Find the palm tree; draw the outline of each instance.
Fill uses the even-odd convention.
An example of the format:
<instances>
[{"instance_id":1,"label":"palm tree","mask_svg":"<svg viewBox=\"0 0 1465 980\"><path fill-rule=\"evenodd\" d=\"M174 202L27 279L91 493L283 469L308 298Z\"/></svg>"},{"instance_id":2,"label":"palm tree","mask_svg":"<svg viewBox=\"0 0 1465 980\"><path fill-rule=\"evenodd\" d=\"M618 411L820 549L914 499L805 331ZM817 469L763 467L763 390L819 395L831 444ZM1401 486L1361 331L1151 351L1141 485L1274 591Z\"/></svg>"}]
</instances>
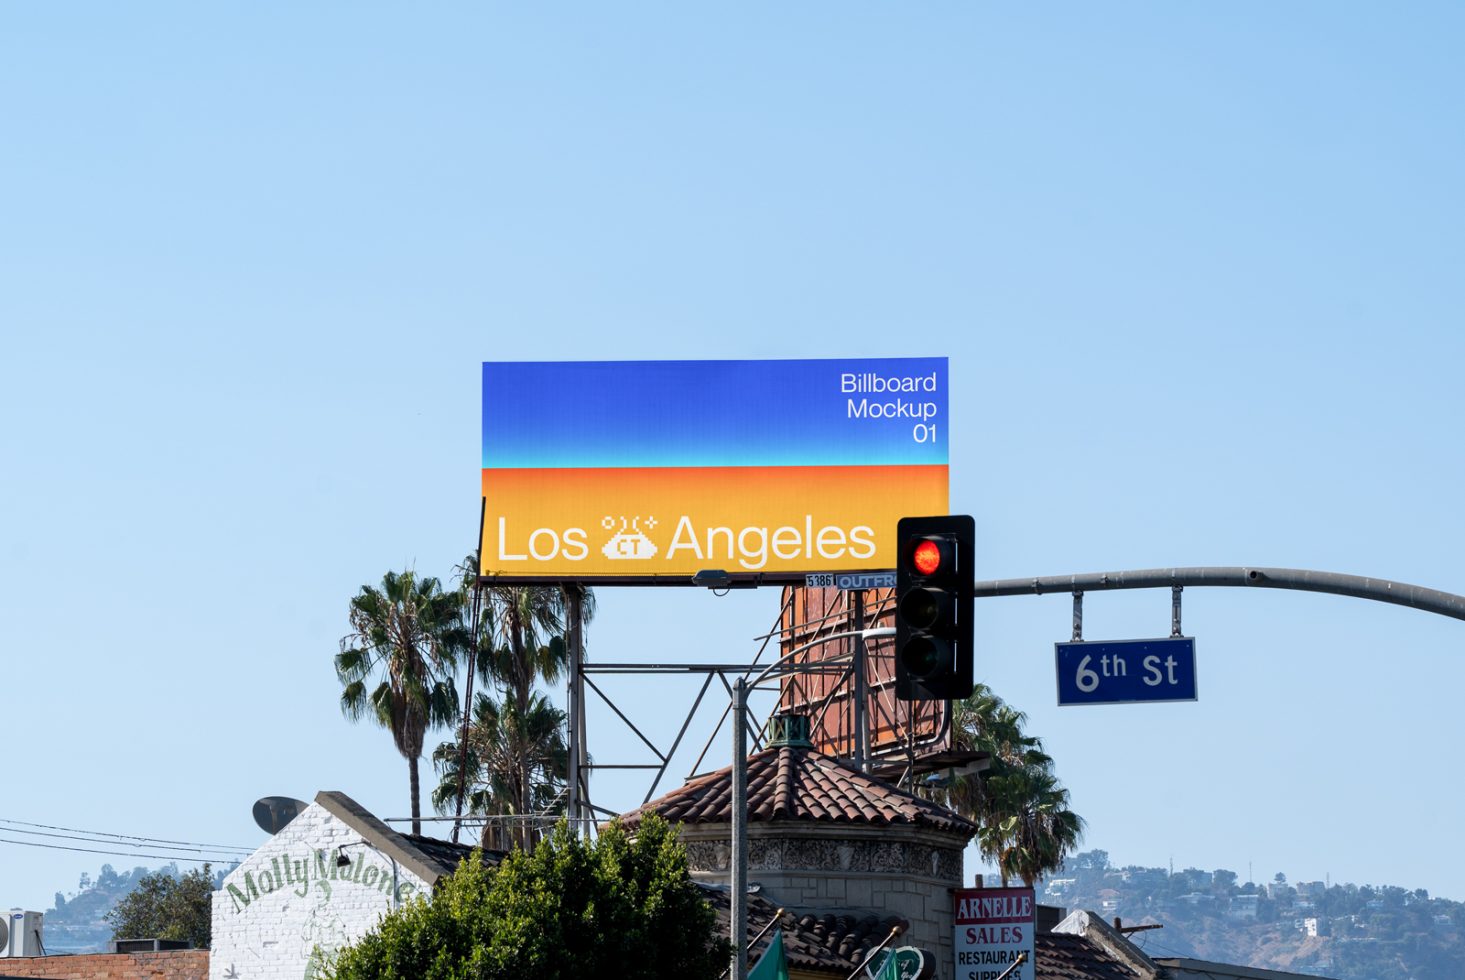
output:
<instances>
[{"instance_id":1,"label":"palm tree","mask_svg":"<svg viewBox=\"0 0 1465 980\"><path fill-rule=\"evenodd\" d=\"M343 714L355 721L366 715L391 732L395 746L409 764L412 826L413 834L421 834L419 762L427 729L455 722L459 712L454 678L458 657L472 639L460 620L461 592L444 592L435 577L418 578L412 570L384 575L380 588L367 585L350 601L349 622L352 631L342 638L335 662L336 673L345 686L340 701Z\"/></svg>"},{"instance_id":2,"label":"palm tree","mask_svg":"<svg viewBox=\"0 0 1465 980\"><path fill-rule=\"evenodd\" d=\"M478 609L477 621L469 624L474 640L470 672L494 687L497 697L473 700L473 719L465 719L458 743L446 743L433 754L442 782L433 795L435 807L444 812L457 803L461 792L470 813L528 815L542 810L561 793L566 777L542 765L553 727L553 742L565 747L565 716L534 690L537 682L556 683L569 663L565 635L569 590L579 589L582 624L594 616L594 596L583 586L490 585L481 589L476 605L467 601L478 580L478 554L469 554L458 567L464 603ZM469 755L493 744L493 765L474 764ZM492 723L481 712L491 705ZM443 754L447 746L454 746L452 759Z\"/></svg>"},{"instance_id":3,"label":"palm tree","mask_svg":"<svg viewBox=\"0 0 1465 980\"><path fill-rule=\"evenodd\" d=\"M1082 835L1083 820L1069 809L1069 795L1052 772L1053 760L1043 752L1041 740L1024 732L1025 714L1004 703L985 684L978 684L970 698L952 703L953 748L987 752L991 760L986 773L959 777L934 792L937 800L978 823L978 847L984 858L995 863L1004 883L1016 877L1031 885L1046 872L1061 868L1064 857L1075 849Z\"/></svg>"},{"instance_id":4,"label":"palm tree","mask_svg":"<svg viewBox=\"0 0 1465 980\"><path fill-rule=\"evenodd\" d=\"M474 815L530 815L555 811L568 775L568 749L564 732L565 713L554 707L542 693L533 694L527 712L520 712L512 701L501 704L485 694L478 694L467 731L466 752L455 742L445 742L434 752L434 761L443 779L433 794L433 804L442 811L456 803L461 766L464 785L473 787L466 797L467 812ZM538 839L537 829L522 821L507 829L491 822L485 825L481 844L486 847L503 849L513 842L526 849Z\"/></svg>"},{"instance_id":5,"label":"palm tree","mask_svg":"<svg viewBox=\"0 0 1465 980\"><path fill-rule=\"evenodd\" d=\"M484 601L488 657L480 660L480 669L501 686L521 710L527 709L535 683L539 680L552 684L557 683L568 663L568 654L564 639L567 606L565 590L559 587L523 585L497 585L485 588ZM582 618L585 623L593 617L594 607L593 593L583 588Z\"/></svg>"},{"instance_id":6,"label":"palm tree","mask_svg":"<svg viewBox=\"0 0 1465 980\"><path fill-rule=\"evenodd\" d=\"M478 622L471 625L477 637L476 650L477 669L483 680L499 685L521 710L527 710L536 681L557 683L569 660L564 638L568 590L579 590L583 624L593 619L595 604L593 591L581 585L549 586L494 584L482 589ZM465 606L477 581L479 562L477 552L466 556L456 569Z\"/></svg>"},{"instance_id":7,"label":"palm tree","mask_svg":"<svg viewBox=\"0 0 1465 980\"><path fill-rule=\"evenodd\" d=\"M1011 878L1020 878L1029 888L1047 872L1061 868L1066 855L1075 850L1082 836L1083 820L1068 808L1069 794L1046 766L1027 765L1012 768L989 779L989 786L1000 801L998 809L1006 811L994 839L1000 839L998 868L1004 884Z\"/></svg>"}]
</instances>

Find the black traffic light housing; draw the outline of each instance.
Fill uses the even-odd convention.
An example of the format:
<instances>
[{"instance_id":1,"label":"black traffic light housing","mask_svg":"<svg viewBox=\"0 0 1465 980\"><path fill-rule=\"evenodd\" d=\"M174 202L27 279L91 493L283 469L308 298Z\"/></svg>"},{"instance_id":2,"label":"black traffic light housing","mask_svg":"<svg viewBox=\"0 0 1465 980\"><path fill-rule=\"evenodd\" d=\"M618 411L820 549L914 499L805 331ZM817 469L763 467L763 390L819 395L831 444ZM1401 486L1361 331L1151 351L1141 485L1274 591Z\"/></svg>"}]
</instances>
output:
<instances>
[{"instance_id":1,"label":"black traffic light housing","mask_svg":"<svg viewBox=\"0 0 1465 980\"><path fill-rule=\"evenodd\" d=\"M966 698L974 690L973 649L974 519L967 515L901 518L897 528L896 697L906 700L937 700Z\"/></svg>"}]
</instances>

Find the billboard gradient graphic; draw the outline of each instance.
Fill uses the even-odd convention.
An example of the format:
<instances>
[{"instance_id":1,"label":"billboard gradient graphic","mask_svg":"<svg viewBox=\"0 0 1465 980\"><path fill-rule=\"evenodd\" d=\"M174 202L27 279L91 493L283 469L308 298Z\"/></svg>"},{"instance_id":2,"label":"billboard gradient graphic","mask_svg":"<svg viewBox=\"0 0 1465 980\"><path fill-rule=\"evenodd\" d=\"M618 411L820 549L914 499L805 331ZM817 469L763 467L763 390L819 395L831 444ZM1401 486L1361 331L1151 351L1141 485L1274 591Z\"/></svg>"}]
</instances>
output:
<instances>
[{"instance_id":1,"label":"billboard gradient graphic","mask_svg":"<svg viewBox=\"0 0 1465 980\"><path fill-rule=\"evenodd\" d=\"M594 362L491 362L483 364L482 538L481 575L506 579L686 579L704 568L789 581L807 572L892 568L896 520L905 514L945 514L948 503L947 363L944 357L840 360Z\"/></svg>"}]
</instances>

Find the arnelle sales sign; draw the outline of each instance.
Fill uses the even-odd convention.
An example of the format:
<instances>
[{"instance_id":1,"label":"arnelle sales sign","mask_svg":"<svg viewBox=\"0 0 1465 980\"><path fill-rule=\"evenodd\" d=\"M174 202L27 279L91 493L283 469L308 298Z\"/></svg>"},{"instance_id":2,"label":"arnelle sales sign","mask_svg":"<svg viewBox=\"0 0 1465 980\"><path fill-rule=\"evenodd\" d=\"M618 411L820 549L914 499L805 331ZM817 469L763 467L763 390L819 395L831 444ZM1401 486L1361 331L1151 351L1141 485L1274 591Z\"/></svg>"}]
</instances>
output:
<instances>
[{"instance_id":1,"label":"arnelle sales sign","mask_svg":"<svg viewBox=\"0 0 1465 980\"><path fill-rule=\"evenodd\" d=\"M1006 974L1007 980L1035 980L1034 950L1035 898L1033 888L958 889L954 894L954 952L956 980L996 980ZM1010 974L1006 973L1020 957L1024 957L1022 964Z\"/></svg>"},{"instance_id":2,"label":"arnelle sales sign","mask_svg":"<svg viewBox=\"0 0 1465 980\"><path fill-rule=\"evenodd\" d=\"M688 579L702 569L788 581L812 572L894 568L895 527L900 516L948 513L948 392L946 358L825 360L484 363L481 574L502 579Z\"/></svg>"}]
</instances>

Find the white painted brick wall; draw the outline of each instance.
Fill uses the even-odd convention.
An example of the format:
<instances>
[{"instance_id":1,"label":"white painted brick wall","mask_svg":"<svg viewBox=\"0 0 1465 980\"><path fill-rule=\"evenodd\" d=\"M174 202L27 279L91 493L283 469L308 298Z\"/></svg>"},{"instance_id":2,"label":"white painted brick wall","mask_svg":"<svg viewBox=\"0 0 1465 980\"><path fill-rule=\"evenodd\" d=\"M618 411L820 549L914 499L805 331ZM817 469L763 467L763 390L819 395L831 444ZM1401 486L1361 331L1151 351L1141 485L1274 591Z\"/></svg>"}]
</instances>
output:
<instances>
[{"instance_id":1,"label":"white painted brick wall","mask_svg":"<svg viewBox=\"0 0 1465 980\"><path fill-rule=\"evenodd\" d=\"M314 803L226 878L221 889L213 894L210 980L310 980L321 955L363 936L394 906L394 872L397 901L405 902L427 890L425 882L362 842L360 834ZM352 866L336 868L337 846L343 844Z\"/></svg>"}]
</instances>

